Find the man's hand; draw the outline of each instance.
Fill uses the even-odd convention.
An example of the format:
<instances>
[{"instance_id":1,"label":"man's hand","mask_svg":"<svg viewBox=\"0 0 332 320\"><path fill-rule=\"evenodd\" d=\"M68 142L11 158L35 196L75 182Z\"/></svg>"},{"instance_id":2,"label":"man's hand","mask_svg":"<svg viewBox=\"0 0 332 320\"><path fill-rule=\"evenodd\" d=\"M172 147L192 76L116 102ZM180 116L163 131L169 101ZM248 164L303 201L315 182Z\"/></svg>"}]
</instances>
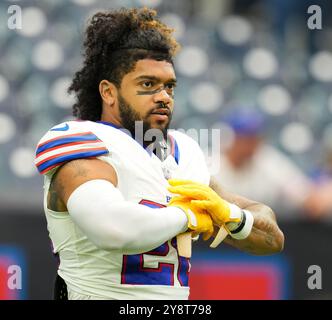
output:
<instances>
[{"instance_id":1,"label":"man's hand","mask_svg":"<svg viewBox=\"0 0 332 320\"><path fill-rule=\"evenodd\" d=\"M210 214L214 223L219 226L225 225L226 223L233 222L239 223L241 218L232 214L231 204L224 200L215 192L208 186L203 184L198 183L187 180L168 179L168 183L172 186L167 189L171 192L175 194L179 194L187 199L190 198L190 208L197 211L202 210Z\"/></svg>"},{"instance_id":2,"label":"man's hand","mask_svg":"<svg viewBox=\"0 0 332 320\"><path fill-rule=\"evenodd\" d=\"M195 235L203 233L203 239L208 240L212 235L214 231L213 222L209 214L204 210L197 207L192 207L191 202L191 198L183 196L177 196L173 197L168 205L177 207L181 209L186 213L188 220L188 227Z\"/></svg>"}]
</instances>

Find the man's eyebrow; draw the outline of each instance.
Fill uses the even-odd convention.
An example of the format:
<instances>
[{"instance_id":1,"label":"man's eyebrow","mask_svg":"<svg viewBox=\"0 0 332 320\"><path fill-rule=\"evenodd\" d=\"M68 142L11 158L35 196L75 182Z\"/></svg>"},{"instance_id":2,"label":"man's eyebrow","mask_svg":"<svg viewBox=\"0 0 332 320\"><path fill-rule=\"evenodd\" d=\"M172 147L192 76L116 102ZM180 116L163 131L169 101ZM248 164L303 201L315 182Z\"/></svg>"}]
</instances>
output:
<instances>
[{"instance_id":1,"label":"man's eyebrow","mask_svg":"<svg viewBox=\"0 0 332 320\"><path fill-rule=\"evenodd\" d=\"M147 75L142 75L137 77L136 76L135 80L153 80L158 82L162 82L161 78L155 76ZM171 78L164 82L171 83L175 83L177 82L176 78Z\"/></svg>"}]
</instances>

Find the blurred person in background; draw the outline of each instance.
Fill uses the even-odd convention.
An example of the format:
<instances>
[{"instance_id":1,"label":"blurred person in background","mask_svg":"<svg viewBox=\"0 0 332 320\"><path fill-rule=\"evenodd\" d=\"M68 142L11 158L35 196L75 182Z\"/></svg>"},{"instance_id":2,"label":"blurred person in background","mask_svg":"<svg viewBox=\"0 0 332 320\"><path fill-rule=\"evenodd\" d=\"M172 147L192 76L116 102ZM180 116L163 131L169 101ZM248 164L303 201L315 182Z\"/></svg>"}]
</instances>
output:
<instances>
[{"instance_id":1,"label":"blurred person in background","mask_svg":"<svg viewBox=\"0 0 332 320\"><path fill-rule=\"evenodd\" d=\"M314 184L315 192L314 191L315 197L313 197L311 212L310 216L313 218L318 219L322 218L331 221L332 219L332 161L332 151L331 146L327 146L323 146L323 158L321 162L314 168L310 174L310 176Z\"/></svg>"},{"instance_id":2,"label":"blurred person in background","mask_svg":"<svg viewBox=\"0 0 332 320\"><path fill-rule=\"evenodd\" d=\"M205 240L221 227L228 229L229 235L225 241L237 248L256 254L270 254L282 251L284 237L277 224L273 211L266 206L220 189L219 183L212 183L216 192L208 186L210 178L202 152L197 144L187 136L180 133L167 131L174 107L174 92L176 80L173 64L173 57L178 47L170 29L155 18L155 12L148 9L122 9L117 11L99 12L94 15L86 31L85 58L82 69L75 74L70 90L76 94L77 101L73 108L74 114L81 121L69 121L52 127L40 140L36 153L36 165L40 173L44 175L44 205L48 228L55 252L60 258L55 294L56 298L67 298L67 292L69 299L187 299L189 294L188 277L190 266L189 257L181 255L176 237L185 232L202 233ZM142 122L144 134L150 129L156 129L160 136L154 134L155 140L136 140L136 122ZM177 180L173 178L195 180Z\"/></svg>"},{"instance_id":3,"label":"blurred person in background","mask_svg":"<svg viewBox=\"0 0 332 320\"><path fill-rule=\"evenodd\" d=\"M266 203L272 207L284 208L277 213L283 218L293 218L292 214L297 213L310 217L317 218L329 213L332 208L332 201L330 195L332 191L331 178L323 184L319 185L314 183L306 173L286 155L271 144L266 142L265 135L267 129L266 119L263 114L256 109L236 108L222 120L230 126L234 133L234 138L230 147L221 153L220 162L220 171L213 177L218 181L227 189L233 190L237 193L241 194L252 199Z\"/></svg>"}]
</instances>

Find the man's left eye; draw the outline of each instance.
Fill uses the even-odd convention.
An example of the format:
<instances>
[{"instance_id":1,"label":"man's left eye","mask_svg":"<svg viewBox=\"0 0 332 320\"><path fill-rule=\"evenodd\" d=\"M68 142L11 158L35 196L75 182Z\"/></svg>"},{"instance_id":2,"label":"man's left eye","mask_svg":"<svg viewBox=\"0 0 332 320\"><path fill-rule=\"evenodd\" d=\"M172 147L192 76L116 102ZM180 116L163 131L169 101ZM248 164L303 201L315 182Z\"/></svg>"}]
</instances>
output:
<instances>
[{"instance_id":1,"label":"man's left eye","mask_svg":"<svg viewBox=\"0 0 332 320\"><path fill-rule=\"evenodd\" d=\"M165 88L169 90L173 90L175 88L175 84L173 83L168 83L170 84L166 84L165 87Z\"/></svg>"},{"instance_id":2,"label":"man's left eye","mask_svg":"<svg viewBox=\"0 0 332 320\"><path fill-rule=\"evenodd\" d=\"M147 89L152 87L153 85L154 84L150 81L149 81L142 83L142 85L144 88L148 88Z\"/></svg>"}]
</instances>

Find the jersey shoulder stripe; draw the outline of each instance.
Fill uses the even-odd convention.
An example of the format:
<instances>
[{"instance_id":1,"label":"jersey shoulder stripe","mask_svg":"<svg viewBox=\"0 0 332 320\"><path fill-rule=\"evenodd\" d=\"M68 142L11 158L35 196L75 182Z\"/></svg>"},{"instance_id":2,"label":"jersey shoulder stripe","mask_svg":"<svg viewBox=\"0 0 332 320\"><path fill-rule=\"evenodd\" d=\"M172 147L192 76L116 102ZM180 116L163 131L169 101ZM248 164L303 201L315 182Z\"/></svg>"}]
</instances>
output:
<instances>
[{"instance_id":1,"label":"jersey shoulder stripe","mask_svg":"<svg viewBox=\"0 0 332 320\"><path fill-rule=\"evenodd\" d=\"M55 167L59 166L68 161L76 159L96 157L110 153L104 142L97 137L94 133L90 131L64 135L63 132L57 131L56 133L52 133L58 135L45 141L41 140L37 147L35 163L39 172L42 174L46 174Z\"/></svg>"},{"instance_id":2,"label":"jersey shoulder stripe","mask_svg":"<svg viewBox=\"0 0 332 320\"><path fill-rule=\"evenodd\" d=\"M44 151L54 147L72 143L76 142L77 143L91 141L91 142L100 140L91 132L86 132L84 133L78 133L69 135L65 135L51 139L48 140L38 145L36 153L37 157L38 156Z\"/></svg>"}]
</instances>

